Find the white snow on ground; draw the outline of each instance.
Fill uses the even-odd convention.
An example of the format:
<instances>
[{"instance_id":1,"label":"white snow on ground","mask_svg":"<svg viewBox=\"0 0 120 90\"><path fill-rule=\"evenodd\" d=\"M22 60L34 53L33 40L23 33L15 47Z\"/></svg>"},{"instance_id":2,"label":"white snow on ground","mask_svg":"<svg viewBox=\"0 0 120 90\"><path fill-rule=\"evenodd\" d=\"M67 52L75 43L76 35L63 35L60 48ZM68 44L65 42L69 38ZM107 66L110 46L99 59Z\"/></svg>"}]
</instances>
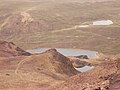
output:
<instances>
[{"instance_id":1,"label":"white snow on ground","mask_svg":"<svg viewBox=\"0 0 120 90\"><path fill-rule=\"evenodd\" d=\"M114 23L110 20L101 20L99 21L95 21L94 20L93 25L112 25Z\"/></svg>"}]
</instances>

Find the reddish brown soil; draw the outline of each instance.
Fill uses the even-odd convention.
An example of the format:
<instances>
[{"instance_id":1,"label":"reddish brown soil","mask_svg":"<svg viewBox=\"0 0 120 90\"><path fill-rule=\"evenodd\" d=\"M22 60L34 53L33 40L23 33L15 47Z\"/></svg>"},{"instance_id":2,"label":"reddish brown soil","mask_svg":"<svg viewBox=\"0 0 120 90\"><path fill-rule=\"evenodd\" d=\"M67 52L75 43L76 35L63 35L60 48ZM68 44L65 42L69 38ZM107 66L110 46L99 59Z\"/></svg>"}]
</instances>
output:
<instances>
[{"instance_id":1,"label":"reddish brown soil","mask_svg":"<svg viewBox=\"0 0 120 90\"><path fill-rule=\"evenodd\" d=\"M35 90L45 90L49 89L55 85L59 84L57 83L62 83L63 81L71 76L72 76L78 73L79 72L75 70L71 63L69 59L56 51L57 50L52 49L43 53L35 55L28 56L24 56L8 57L0 57L0 90Z\"/></svg>"},{"instance_id":2,"label":"reddish brown soil","mask_svg":"<svg viewBox=\"0 0 120 90\"><path fill-rule=\"evenodd\" d=\"M32 55L21 49L19 50L15 48L19 48L18 47L13 44L14 43L3 41L1 41L0 44L0 51L1 49L0 58L0 90L118 90L120 89L119 85L120 87L120 55L112 56L108 58L108 57L103 60L101 60L101 63L97 64L96 64L95 68L89 71L81 73L75 70L71 62L74 62L74 59L69 60L71 59L67 57L66 57L58 52L54 49L51 49L45 52L37 54ZM81 62L81 64L87 64L82 62Z\"/></svg>"},{"instance_id":3,"label":"reddish brown soil","mask_svg":"<svg viewBox=\"0 0 120 90\"><path fill-rule=\"evenodd\" d=\"M52 89L59 90L109 90L107 89L114 90L120 90L120 89L119 85L120 87L119 75L120 73L118 73L119 69L118 65L120 65L119 60L120 62L120 59L118 58L112 59L114 58L108 58L110 59L105 59L102 63L97 66L92 70L82 73L76 75L72 77L71 77L68 79L63 83L57 86L55 86L57 87Z\"/></svg>"}]
</instances>

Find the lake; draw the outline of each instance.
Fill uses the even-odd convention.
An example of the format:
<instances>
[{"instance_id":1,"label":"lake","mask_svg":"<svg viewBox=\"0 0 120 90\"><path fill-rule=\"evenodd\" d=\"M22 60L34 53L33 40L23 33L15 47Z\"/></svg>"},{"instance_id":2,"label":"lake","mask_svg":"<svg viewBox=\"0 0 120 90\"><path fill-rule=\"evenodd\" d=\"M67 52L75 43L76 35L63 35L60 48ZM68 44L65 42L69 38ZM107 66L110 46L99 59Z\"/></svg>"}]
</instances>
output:
<instances>
[{"instance_id":1,"label":"lake","mask_svg":"<svg viewBox=\"0 0 120 90\"><path fill-rule=\"evenodd\" d=\"M96 58L97 57L97 53L99 52L86 50L76 49L70 49L60 48L56 48L57 51L62 54L66 56L74 56L87 55L89 59L90 58ZM47 50L52 49L50 48L39 48L37 49L27 50L28 52L35 53L41 53L46 51ZM94 66L85 66L81 68L74 68L77 70L81 72L85 72L90 70L94 68Z\"/></svg>"},{"instance_id":2,"label":"lake","mask_svg":"<svg viewBox=\"0 0 120 90\"><path fill-rule=\"evenodd\" d=\"M95 51L84 50L78 49L68 49L60 48L56 48L58 52L64 55L65 56L73 56L86 55L89 57L87 58L93 58L97 57L97 52ZM49 49L51 48L39 48L37 49L27 50L28 52L35 53L40 53L44 52Z\"/></svg>"}]
</instances>

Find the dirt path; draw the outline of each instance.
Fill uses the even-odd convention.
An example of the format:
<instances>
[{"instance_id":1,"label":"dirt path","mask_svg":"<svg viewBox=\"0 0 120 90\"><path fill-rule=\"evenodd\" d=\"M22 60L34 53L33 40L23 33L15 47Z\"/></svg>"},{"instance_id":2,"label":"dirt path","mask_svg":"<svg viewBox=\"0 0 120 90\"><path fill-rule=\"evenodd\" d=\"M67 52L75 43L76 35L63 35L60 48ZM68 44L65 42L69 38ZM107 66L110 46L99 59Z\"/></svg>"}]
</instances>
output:
<instances>
[{"instance_id":1,"label":"dirt path","mask_svg":"<svg viewBox=\"0 0 120 90\"><path fill-rule=\"evenodd\" d=\"M8 22L9 24L10 17L11 16L7 17L1 25L0 27L0 31Z\"/></svg>"},{"instance_id":2,"label":"dirt path","mask_svg":"<svg viewBox=\"0 0 120 90\"><path fill-rule=\"evenodd\" d=\"M32 57L31 56L28 58L24 59L18 63L17 67L15 71L16 76L17 75L22 79L24 78L19 74L18 73L19 69L21 66L22 65L27 61L30 61L28 60Z\"/></svg>"},{"instance_id":3,"label":"dirt path","mask_svg":"<svg viewBox=\"0 0 120 90\"><path fill-rule=\"evenodd\" d=\"M82 33L84 33L88 34L86 33L91 34L91 36L95 35L94 36L102 37L107 39L111 39L113 38L109 37L98 34L91 32L84 31L80 30L76 30L76 29L83 28L88 28L93 25L76 25L70 28L66 28L58 30L53 31L50 33L56 33L66 31L75 30Z\"/></svg>"},{"instance_id":4,"label":"dirt path","mask_svg":"<svg viewBox=\"0 0 120 90\"><path fill-rule=\"evenodd\" d=\"M20 67L26 62L32 59L29 59L32 57L30 56L28 57L25 59L24 59L18 63L17 67L14 73L19 77L20 77L20 79L31 82L40 83L39 81L34 80L30 78L28 79L23 77L19 72Z\"/></svg>"},{"instance_id":5,"label":"dirt path","mask_svg":"<svg viewBox=\"0 0 120 90\"><path fill-rule=\"evenodd\" d=\"M60 32L65 31L73 30L73 29L86 28L91 26L89 25L75 25L75 26L68 28L66 28L58 30L52 31L52 33Z\"/></svg>"}]
</instances>

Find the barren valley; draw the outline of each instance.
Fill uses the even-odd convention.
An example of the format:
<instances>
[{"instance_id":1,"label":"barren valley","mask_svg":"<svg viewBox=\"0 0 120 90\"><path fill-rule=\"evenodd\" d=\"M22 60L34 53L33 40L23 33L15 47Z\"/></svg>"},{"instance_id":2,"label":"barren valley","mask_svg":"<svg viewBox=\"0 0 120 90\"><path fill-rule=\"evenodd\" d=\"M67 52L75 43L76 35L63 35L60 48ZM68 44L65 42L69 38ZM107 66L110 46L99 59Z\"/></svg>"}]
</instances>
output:
<instances>
[{"instance_id":1,"label":"barren valley","mask_svg":"<svg viewBox=\"0 0 120 90\"><path fill-rule=\"evenodd\" d=\"M104 53L115 54L119 53L119 38L120 40L119 34L119 30L120 20L119 22L120 14L119 6L120 6L119 0L85 0L83 3L83 0L75 0L77 1L70 0L66 1L50 0L25 0L27 1L19 0L11 0L13 1L5 0L1 0L0 3L0 35L1 39L5 39L9 41L11 41L23 48L27 50L29 49L40 48L50 48L48 47L55 48L70 48L79 49L92 50ZM112 25L108 25L104 26L103 25L97 26L93 26L92 23L93 22L99 20L110 20L114 23Z\"/></svg>"},{"instance_id":2,"label":"barren valley","mask_svg":"<svg viewBox=\"0 0 120 90\"><path fill-rule=\"evenodd\" d=\"M0 0L0 90L120 90L120 34L120 0Z\"/></svg>"}]
</instances>

